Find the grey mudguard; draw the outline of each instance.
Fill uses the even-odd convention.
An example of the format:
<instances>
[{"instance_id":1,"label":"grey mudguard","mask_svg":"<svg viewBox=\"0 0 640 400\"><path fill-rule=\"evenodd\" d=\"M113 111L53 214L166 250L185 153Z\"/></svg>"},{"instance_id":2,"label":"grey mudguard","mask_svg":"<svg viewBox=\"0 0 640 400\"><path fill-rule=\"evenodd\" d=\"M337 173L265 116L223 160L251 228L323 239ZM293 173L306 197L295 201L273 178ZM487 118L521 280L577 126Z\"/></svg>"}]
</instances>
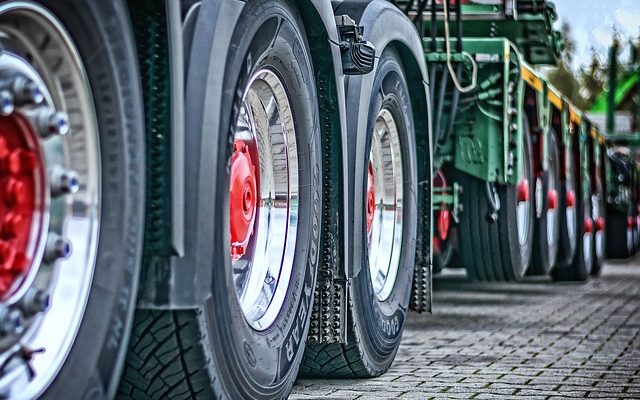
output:
<instances>
[{"instance_id":1,"label":"grey mudguard","mask_svg":"<svg viewBox=\"0 0 640 400\"><path fill-rule=\"evenodd\" d=\"M416 136L428 137L428 163L431 164L430 100L428 96L428 75L421 40L414 26L400 10L387 1L379 0L365 2L353 0L336 3L335 15L347 14L359 25L364 27L364 40L371 42L376 48L377 59L388 46L399 46L411 55L420 76L420 81L408 79L409 89L412 93L412 99L416 96L421 97L427 109L418 109L414 106L414 119L416 119ZM355 237L361 234L361 230L364 225L364 209L361 205L364 198L363 187L359 182L364 182L364 169L356 167L365 164L366 159L367 113L361 110L368 110L372 92L374 72L366 75L348 77L345 85L347 97L347 114L355 117L347 119L347 133L346 150L348 163L345 168L348 172L347 193L347 214L353 216L346 228L347 248L351 250L347 254L346 266L349 278L356 276L366 261L361 259L364 253ZM419 176L419 180L431 182L431 166L429 165L425 174ZM424 119L422 124L417 123L419 119ZM423 129L418 131L420 125ZM405 64L405 70L409 67Z\"/></svg>"},{"instance_id":2,"label":"grey mudguard","mask_svg":"<svg viewBox=\"0 0 640 400\"><path fill-rule=\"evenodd\" d=\"M184 178L184 203L173 205L174 213L182 213L176 221L184 221L184 238L174 234L184 246L168 265L149 266L145 279L145 284L139 294L138 308L150 309L186 309L202 305L211 295L212 267L204 264L201 259L211 259L211 255L203 256L212 251L214 227L221 222L212 220L215 208L221 206L218 180L211 168L211 161L219 158L218 135L222 134L220 125L222 104L232 93L223 93L222 89L228 51L232 44L231 39L239 17L246 2L238 0L205 0L200 3L196 22L185 30L184 46L177 46L171 50L185 51L184 58L185 95L184 108L184 135L174 135L185 142L177 144L184 147L184 169L180 173ZM300 7L311 7L304 27L307 32L323 30L328 41L326 57L332 61L336 98L334 130L340 132L342 143L346 140L344 80L340 60L339 40L331 4L325 0L300 0L295 3ZM343 150L340 154L342 164L346 165L346 154ZM345 168L343 174L345 181L348 172ZM344 215L344 221L347 226L348 215Z\"/></svg>"}]
</instances>

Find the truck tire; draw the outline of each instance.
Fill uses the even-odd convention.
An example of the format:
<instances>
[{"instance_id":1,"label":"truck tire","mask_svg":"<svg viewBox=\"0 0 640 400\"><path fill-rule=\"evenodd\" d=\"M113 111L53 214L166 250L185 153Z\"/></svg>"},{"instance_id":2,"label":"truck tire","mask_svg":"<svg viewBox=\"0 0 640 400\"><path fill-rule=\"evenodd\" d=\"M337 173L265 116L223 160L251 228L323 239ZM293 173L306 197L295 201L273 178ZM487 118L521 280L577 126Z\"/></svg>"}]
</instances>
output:
<instances>
[{"instance_id":1,"label":"truck tire","mask_svg":"<svg viewBox=\"0 0 640 400\"><path fill-rule=\"evenodd\" d=\"M460 174L460 181L463 188L462 200L465 208L460 222L460 251L464 265L470 278L481 281L518 281L523 278L531 262L535 216L533 203L534 183L531 138L526 118L523 122L523 157L518 185L505 185L497 187L501 207L496 222L487 222L487 216L493 211L488 197L487 182L464 173Z\"/></svg>"},{"instance_id":2,"label":"truck tire","mask_svg":"<svg viewBox=\"0 0 640 400\"><path fill-rule=\"evenodd\" d=\"M571 152L564 150L560 156L564 158L564 168L565 168L560 187L559 206L560 213L559 216L560 229L557 265L570 265L573 261L576 254L577 244L577 230L578 220L577 215L575 177L576 170L573 157Z\"/></svg>"},{"instance_id":3,"label":"truck tire","mask_svg":"<svg viewBox=\"0 0 640 400\"><path fill-rule=\"evenodd\" d=\"M624 213L612 208L609 208L607 214L607 222L605 227L607 237L611 239L606 241L606 253L608 258L619 259L629 258L634 252L634 237L633 229L629 224L629 213Z\"/></svg>"},{"instance_id":4,"label":"truck tire","mask_svg":"<svg viewBox=\"0 0 640 400\"><path fill-rule=\"evenodd\" d=\"M558 211L558 196L560 189L560 177L559 154L554 131L550 131L548 136L549 162L548 170L544 172L542 179L542 204L536 206L541 209L541 214L537 221L535 228L535 232L533 256L533 261L531 269L532 274L537 275L548 275L551 270L556 264L559 246L559 233L560 229Z\"/></svg>"},{"instance_id":5,"label":"truck tire","mask_svg":"<svg viewBox=\"0 0 640 400\"><path fill-rule=\"evenodd\" d=\"M145 160L142 101L135 48L126 7L119 1L50 0L33 2L0 1L0 46L3 50L0 65L3 105L0 128L0 219L5 221L0 238L0 288L2 300L0 304L2 365L0 391L3 397L56 399L69 398L111 399L115 393L125 355L137 292L144 222ZM9 229L6 221L17 216L17 222Z\"/></svg>"},{"instance_id":6,"label":"truck tire","mask_svg":"<svg viewBox=\"0 0 640 400\"><path fill-rule=\"evenodd\" d=\"M309 49L298 13L287 0L256 0L245 4L234 31L225 68L222 106L223 112L220 127L210 127L220 151L219 159L210 160L210 172L217 180L215 199L197 199L215 202L214 215L201 215L203 235L213 229L211 247L198 249L201 267L213 269L211 295L199 308L188 310L141 310L137 313L127 365L119 394L121 398L274 399L287 397L296 378L309 326L320 244L321 192L322 185L317 95Z\"/></svg>"},{"instance_id":7,"label":"truck tire","mask_svg":"<svg viewBox=\"0 0 640 400\"><path fill-rule=\"evenodd\" d=\"M583 188L591 186L583 184L583 177L579 170L574 176L574 187L582 186L582 195L577 199L576 210L577 219L576 220L576 227L577 239L576 254L573 260L570 264L561 264L552 270L552 276L555 280L562 281L583 281L587 279L591 271L593 252L592 236L593 223L591 194ZM577 161L574 156L574 165L580 165Z\"/></svg>"},{"instance_id":8,"label":"truck tire","mask_svg":"<svg viewBox=\"0 0 640 400\"><path fill-rule=\"evenodd\" d=\"M366 378L379 376L389 368L395 357L399 345L409 301L415 259L417 196L417 168L413 118L407 85L399 55L388 49L382 53L375 73L372 96L368 112L367 165L360 166L366 171L364 185L366 196L362 201L368 216L356 240L362 240L365 252L363 260L368 260L350 285L348 344L308 344L301 372L307 376Z\"/></svg>"}]
</instances>

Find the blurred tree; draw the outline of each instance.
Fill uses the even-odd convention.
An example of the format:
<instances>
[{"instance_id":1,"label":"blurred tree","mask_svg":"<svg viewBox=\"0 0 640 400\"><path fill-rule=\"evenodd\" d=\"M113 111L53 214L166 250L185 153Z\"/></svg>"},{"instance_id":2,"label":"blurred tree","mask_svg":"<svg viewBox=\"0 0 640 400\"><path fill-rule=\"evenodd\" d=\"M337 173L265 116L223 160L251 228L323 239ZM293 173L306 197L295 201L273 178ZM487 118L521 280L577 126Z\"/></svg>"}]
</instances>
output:
<instances>
[{"instance_id":1,"label":"blurred tree","mask_svg":"<svg viewBox=\"0 0 640 400\"><path fill-rule=\"evenodd\" d=\"M571 33L571 26L565 21L561 27L561 34L563 38L564 48L563 52L556 68L549 70L547 77L548 81L565 96L577 107L583 109L588 105L587 100L581 96L581 85L579 81L576 77L572 69L573 57L576 47L576 45Z\"/></svg>"},{"instance_id":2,"label":"blurred tree","mask_svg":"<svg viewBox=\"0 0 640 400\"><path fill-rule=\"evenodd\" d=\"M604 74L600 59L594 49L592 47L592 57L589 67L581 69L580 76L578 80L581 84L580 94L586 103L589 108L594 102L597 96L604 90L606 78L606 74Z\"/></svg>"}]
</instances>

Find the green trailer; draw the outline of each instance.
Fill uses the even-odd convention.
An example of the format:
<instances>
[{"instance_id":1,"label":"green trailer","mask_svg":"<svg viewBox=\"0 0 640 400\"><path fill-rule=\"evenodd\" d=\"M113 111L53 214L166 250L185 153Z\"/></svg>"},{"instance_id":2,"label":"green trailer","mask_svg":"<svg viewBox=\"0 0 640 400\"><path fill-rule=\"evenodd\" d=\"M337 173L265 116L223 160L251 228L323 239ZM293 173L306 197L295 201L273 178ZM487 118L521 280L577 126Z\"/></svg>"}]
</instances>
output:
<instances>
[{"instance_id":1,"label":"green trailer","mask_svg":"<svg viewBox=\"0 0 640 400\"><path fill-rule=\"evenodd\" d=\"M434 269L450 266L465 267L472 279L501 281L520 280L527 275L552 275L555 279L583 280L600 271L604 254L604 178L602 164L603 138L591 122L537 72L536 66L555 64L562 49L561 38L552 28L556 17L553 5L546 1L444 2L399 2L422 34L426 60L429 67L434 159Z\"/></svg>"}]
</instances>

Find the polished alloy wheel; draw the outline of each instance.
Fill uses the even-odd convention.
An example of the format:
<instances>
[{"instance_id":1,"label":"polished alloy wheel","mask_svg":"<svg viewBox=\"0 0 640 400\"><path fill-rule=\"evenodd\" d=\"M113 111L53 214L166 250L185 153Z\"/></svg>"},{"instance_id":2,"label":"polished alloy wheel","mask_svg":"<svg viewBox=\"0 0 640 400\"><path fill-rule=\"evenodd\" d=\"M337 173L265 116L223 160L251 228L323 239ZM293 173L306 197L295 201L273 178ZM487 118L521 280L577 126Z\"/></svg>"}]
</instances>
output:
<instances>
[{"instance_id":1,"label":"polished alloy wheel","mask_svg":"<svg viewBox=\"0 0 640 400\"><path fill-rule=\"evenodd\" d=\"M583 256L584 262L588 273L591 269L593 252L592 253L593 228L594 230L592 216L590 211L591 207L591 201L589 198L589 201L585 201L584 205L584 209L583 224L584 224L582 241L583 241Z\"/></svg>"},{"instance_id":2,"label":"polished alloy wheel","mask_svg":"<svg viewBox=\"0 0 640 400\"><path fill-rule=\"evenodd\" d=\"M547 220L546 228L547 232L547 244L549 249L554 249L557 254L558 247L554 245L558 242L559 225L558 216L558 183L556 180L556 175L552 173L548 173L548 187L546 200L547 204L546 220ZM553 254L549 257L553 260L556 260L556 254Z\"/></svg>"},{"instance_id":3,"label":"polished alloy wheel","mask_svg":"<svg viewBox=\"0 0 640 400\"><path fill-rule=\"evenodd\" d=\"M577 232L577 221L576 198L574 179L574 172L572 167L573 165L571 152L565 151L565 165L570 166L566 172L566 178L564 183L565 187L566 198L565 201L566 207L564 211L566 220L567 231L569 240L572 244L576 242Z\"/></svg>"},{"instance_id":4,"label":"polished alloy wheel","mask_svg":"<svg viewBox=\"0 0 640 400\"><path fill-rule=\"evenodd\" d=\"M604 201L601 194L596 193L591 196L592 211L594 224L592 229L595 248L595 255L596 259L603 259L605 250L604 241L605 232L604 211L603 207Z\"/></svg>"},{"instance_id":5,"label":"polished alloy wheel","mask_svg":"<svg viewBox=\"0 0 640 400\"><path fill-rule=\"evenodd\" d=\"M7 2L0 6L0 189L2 193L0 204L0 347L0 391L2 395L36 397L47 387L62 365L73 342L85 309L93 274L98 241L101 189L100 159L96 117L88 80L76 49L68 34L55 17L44 8L31 2Z\"/></svg>"},{"instance_id":6,"label":"polished alloy wheel","mask_svg":"<svg viewBox=\"0 0 640 400\"><path fill-rule=\"evenodd\" d=\"M377 116L373 133L369 158L369 174L366 207L367 214L368 256L369 266L374 292L380 301L386 300L392 292L398 272L402 245L403 223L403 166L398 127L390 110L383 108Z\"/></svg>"},{"instance_id":7,"label":"polished alloy wheel","mask_svg":"<svg viewBox=\"0 0 640 400\"><path fill-rule=\"evenodd\" d=\"M518 238L521 248L524 248L529 242L530 226L531 198L529 177L531 176L530 165L531 164L523 162L525 157L523 155L520 162L520 174L516 190L517 212L517 218Z\"/></svg>"},{"instance_id":8,"label":"polished alloy wheel","mask_svg":"<svg viewBox=\"0 0 640 400\"><path fill-rule=\"evenodd\" d=\"M255 73L250 80L245 91L233 139L233 151L230 162L229 208L230 212L230 248L236 293L245 318L254 330L266 330L276 319L284 303L292 272L298 223L298 154L294 121L286 89L280 78L271 69L262 69Z\"/></svg>"}]
</instances>

